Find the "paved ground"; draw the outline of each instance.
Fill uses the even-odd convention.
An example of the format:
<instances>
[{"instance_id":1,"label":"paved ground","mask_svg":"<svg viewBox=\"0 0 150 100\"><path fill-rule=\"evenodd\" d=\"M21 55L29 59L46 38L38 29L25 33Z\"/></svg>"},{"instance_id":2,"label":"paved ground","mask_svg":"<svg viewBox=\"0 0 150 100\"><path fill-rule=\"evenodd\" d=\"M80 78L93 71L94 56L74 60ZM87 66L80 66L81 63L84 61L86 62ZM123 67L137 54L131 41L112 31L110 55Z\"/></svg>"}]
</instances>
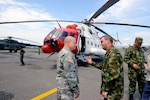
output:
<instances>
[{"instance_id":1,"label":"paved ground","mask_svg":"<svg viewBox=\"0 0 150 100\"><path fill-rule=\"evenodd\" d=\"M49 54L44 54L42 53L39 55L37 50L26 49L25 51L26 51L24 60L26 65L24 66L20 66L19 55L19 53L10 53L7 51L0 51L0 100L30 100L35 97L56 87L56 83L55 79L56 75L56 68L57 54L55 54L49 58L48 59ZM89 65L84 65L80 64L79 69L80 88L81 92L80 97L76 100L103 100L99 92L101 81L101 71ZM124 96L123 100L128 100L128 84L127 71L127 67L125 63L124 65L124 69L125 81L124 79L125 85ZM40 100L56 100L56 93L53 94L48 96ZM134 95L135 100L139 100L139 94L137 90Z\"/></svg>"}]
</instances>

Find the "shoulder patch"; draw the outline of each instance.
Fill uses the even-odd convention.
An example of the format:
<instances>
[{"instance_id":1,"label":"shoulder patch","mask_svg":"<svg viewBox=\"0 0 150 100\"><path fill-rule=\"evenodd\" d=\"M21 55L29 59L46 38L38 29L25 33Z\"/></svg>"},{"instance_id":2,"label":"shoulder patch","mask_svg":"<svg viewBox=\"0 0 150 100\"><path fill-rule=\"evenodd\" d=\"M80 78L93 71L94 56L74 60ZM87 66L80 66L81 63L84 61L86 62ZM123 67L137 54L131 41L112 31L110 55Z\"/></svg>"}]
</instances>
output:
<instances>
[{"instance_id":1,"label":"shoulder patch","mask_svg":"<svg viewBox=\"0 0 150 100\"><path fill-rule=\"evenodd\" d=\"M72 59L73 58L68 58L68 62L69 62L73 64L74 63Z\"/></svg>"}]
</instances>

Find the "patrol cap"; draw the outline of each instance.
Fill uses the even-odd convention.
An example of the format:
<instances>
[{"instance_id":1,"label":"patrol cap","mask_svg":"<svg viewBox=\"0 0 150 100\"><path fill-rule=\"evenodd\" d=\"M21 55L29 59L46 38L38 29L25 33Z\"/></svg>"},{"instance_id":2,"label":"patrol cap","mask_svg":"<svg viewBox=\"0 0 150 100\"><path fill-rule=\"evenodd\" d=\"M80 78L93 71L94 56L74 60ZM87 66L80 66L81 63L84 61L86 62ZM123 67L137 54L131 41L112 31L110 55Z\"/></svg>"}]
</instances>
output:
<instances>
[{"instance_id":1,"label":"patrol cap","mask_svg":"<svg viewBox=\"0 0 150 100\"><path fill-rule=\"evenodd\" d=\"M143 38L139 37L136 37L135 42L142 43L143 42Z\"/></svg>"}]
</instances>

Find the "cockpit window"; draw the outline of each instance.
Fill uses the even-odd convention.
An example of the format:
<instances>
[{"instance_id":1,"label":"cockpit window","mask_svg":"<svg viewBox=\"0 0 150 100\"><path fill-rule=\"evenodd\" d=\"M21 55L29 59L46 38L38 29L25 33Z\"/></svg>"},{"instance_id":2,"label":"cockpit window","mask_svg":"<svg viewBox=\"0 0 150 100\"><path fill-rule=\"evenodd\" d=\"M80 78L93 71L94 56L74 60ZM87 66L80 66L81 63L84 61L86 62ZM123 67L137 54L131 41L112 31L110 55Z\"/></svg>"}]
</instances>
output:
<instances>
[{"instance_id":1,"label":"cockpit window","mask_svg":"<svg viewBox=\"0 0 150 100\"><path fill-rule=\"evenodd\" d=\"M61 40L64 40L65 37L68 36L68 32L66 32L64 31L60 37Z\"/></svg>"},{"instance_id":2,"label":"cockpit window","mask_svg":"<svg viewBox=\"0 0 150 100\"><path fill-rule=\"evenodd\" d=\"M9 43L18 43L18 41L9 39L5 39L6 42Z\"/></svg>"},{"instance_id":3,"label":"cockpit window","mask_svg":"<svg viewBox=\"0 0 150 100\"><path fill-rule=\"evenodd\" d=\"M60 35L61 31L62 30L56 30L53 35L52 38L56 38Z\"/></svg>"},{"instance_id":4,"label":"cockpit window","mask_svg":"<svg viewBox=\"0 0 150 100\"><path fill-rule=\"evenodd\" d=\"M49 37L53 36L52 35L55 31L56 30L53 30L49 33Z\"/></svg>"}]
</instances>

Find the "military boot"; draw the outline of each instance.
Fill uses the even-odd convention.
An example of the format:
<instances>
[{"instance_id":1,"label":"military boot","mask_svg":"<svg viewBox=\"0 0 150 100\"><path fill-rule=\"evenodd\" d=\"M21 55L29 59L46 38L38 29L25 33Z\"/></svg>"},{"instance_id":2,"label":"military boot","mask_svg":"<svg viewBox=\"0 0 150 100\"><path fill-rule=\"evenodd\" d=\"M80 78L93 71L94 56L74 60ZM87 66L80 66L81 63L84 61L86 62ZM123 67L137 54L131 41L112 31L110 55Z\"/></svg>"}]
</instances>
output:
<instances>
[{"instance_id":1,"label":"military boot","mask_svg":"<svg viewBox=\"0 0 150 100\"><path fill-rule=\"evenodd\" d=\"M130 94L129 96L129 100L135 100L133 98L133 94Z\"/></svg>"}]
</instances>

